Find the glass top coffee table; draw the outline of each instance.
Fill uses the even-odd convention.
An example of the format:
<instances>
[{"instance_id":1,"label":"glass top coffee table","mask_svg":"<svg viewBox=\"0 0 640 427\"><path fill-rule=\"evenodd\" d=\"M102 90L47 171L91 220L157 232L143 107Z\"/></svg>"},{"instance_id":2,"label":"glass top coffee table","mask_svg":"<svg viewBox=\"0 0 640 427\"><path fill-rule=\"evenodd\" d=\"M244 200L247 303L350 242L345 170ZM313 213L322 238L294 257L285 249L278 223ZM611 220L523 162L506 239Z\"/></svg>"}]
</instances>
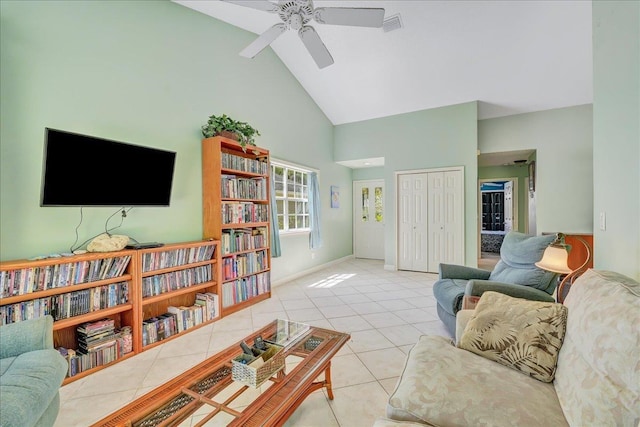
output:
<instances>
[{"instance_id":1,"label":"glass top coffee table","mask_svg":"<svg viewBox=\"0 0 640 427\"><path fill-rule=\"evenodd\" d=\"M181 426L183 421L190 419L196 413L201 416L196 426L211 424L237 426L281 426L309 394L318 389L325 388L329 399L333 399L331 383L331 359L350 338L348 334L289 321L278 319L242 340L251 346L258 335L269 343L282 345L280 356L284 356L287 365L295 366L288 371L286 367L273 374L261 387L257 388L232 380L232 360L244 354L239 343L231 346L162 385L101 420L92 426L126 426L139 427L162 426ZM324 379L319 378L324 372Z\"/></svg>"}]
</instances>

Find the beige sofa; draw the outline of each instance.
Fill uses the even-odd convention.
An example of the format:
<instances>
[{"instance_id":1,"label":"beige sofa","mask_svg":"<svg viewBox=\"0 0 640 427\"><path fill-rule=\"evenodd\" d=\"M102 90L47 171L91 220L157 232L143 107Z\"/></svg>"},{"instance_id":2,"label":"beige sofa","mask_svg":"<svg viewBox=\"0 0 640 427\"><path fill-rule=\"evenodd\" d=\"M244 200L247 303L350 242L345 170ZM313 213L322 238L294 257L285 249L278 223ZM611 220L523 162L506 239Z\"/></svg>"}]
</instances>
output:
<instances>
[{"instance_id":1,"label":"beige sofa","mask_svg":"<svg viewBox=\"0 0 640 427\"><path fill-rule=\"evenodd\" d=\"M457 347L447 338L436 336L423 336L409 353L406 364L396 387L388 401L385 418L376 419L375 427L407 425L460 426L619 426L638 427L640 420L640 284L624 276L612 272L589 270L576 281L565 301L568 312L566 319L566 333L557 358L557 366L554 380L548 383L539 381L518 371ZM459 312L457 334L461 333L474 313L471 309Z\"/></svg>"}]
</instances>

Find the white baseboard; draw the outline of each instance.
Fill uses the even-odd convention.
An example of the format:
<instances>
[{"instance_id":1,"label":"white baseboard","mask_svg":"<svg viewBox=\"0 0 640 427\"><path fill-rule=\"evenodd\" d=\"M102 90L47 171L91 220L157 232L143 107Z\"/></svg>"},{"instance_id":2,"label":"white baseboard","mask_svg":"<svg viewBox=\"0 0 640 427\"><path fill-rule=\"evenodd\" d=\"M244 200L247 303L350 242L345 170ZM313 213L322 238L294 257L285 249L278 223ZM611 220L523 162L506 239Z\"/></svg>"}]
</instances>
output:
<instances>
[{"instance_id":1,"label":"white baseboard","mask_svg":"<svg viewBox=\"0 0 640 427\"><path fill-rule=\"evenodd\" d=\"M312 267L308 269L301 271L289 276L277 280L271 283L271 287L276 287L283 284L296 279L331 266L337 264L338 264L350 259L355 259L353 254L334 260L330 261L326 263Z\"/></svg>"},{"instance_id":2,"label":"white baseboard","mask_svg":"<svg viewBox=\"0 0 640 427\"><path fill-rule=\"evenodd\" d=\"M384 270L391 271L397 271L397 269L395 265L387 264L384 265Z\"/></svg>"}]
</instances>

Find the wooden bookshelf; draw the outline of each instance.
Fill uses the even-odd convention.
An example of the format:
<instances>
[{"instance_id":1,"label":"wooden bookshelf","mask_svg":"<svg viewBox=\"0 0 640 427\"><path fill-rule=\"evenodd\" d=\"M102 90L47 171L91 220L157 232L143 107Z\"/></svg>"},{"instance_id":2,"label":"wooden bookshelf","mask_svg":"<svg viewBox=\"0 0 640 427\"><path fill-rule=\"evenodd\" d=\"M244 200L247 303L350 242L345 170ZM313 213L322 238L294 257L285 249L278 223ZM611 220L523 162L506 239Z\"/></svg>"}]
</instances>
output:
<instances>
[{"instance_id":1,"label":"wooden bookshelf","mask_svg":"<svg viewBox=\"0 0 640 427\"><path fill-rule=\"evenodd\" d=\"M107 318L113 319L116 330L126 326L131 327L132 343L138 339L136 307L138 302L135 255L137 251L126 250L109 253L90 253L65 257L50 258L39 260L23 260L0 262L0 324L12 323L49 314L54 317L53 338L55 347L74 350L78 349L76 329L81 324ZM64 384L68 383L104 368L136 353L140 349L133 346L131 352L119 355L109 362L103 360L101 364L93 364L65 379Z\"/></svg>"},{"instance_id":2,"label":"wooden bookshelf","mask_svg":"<svg viewBox=\"0 0 640 427\"><path fill-rule=\"evenodd\" d=\"M139 250L136 255L141 271L139 315L140 321L139 325L138 346L144 350L217 320L221 314L219 293L220 275L220 246L218 240L208 240L167 245L162 247ZM208 294L215 294L215 302L212 307L207 308L196 304L197 294ZM158 319L155 325L150 323L149 319ZM171 310L176 316L167 315ZM181 327L177 322L183 322Z\"/></svg>"},{"instance_id":3,"label":"wooden bookshelf","mask_svg":"<svg viewBox=\"0 0 640 427\"><path fill-rule=\"evenodd\" d=\"M269 151L259 147L247 146L246 151L235 141L220 136L202 140L203 216L203 237L221 241L221 277L220 298L222 314L224 316L250 306L271 296L270 277L271 264L270 237L270 174ZM260 286L251 288L252 283L260 282Z\"/></svg>"}]
</instances>

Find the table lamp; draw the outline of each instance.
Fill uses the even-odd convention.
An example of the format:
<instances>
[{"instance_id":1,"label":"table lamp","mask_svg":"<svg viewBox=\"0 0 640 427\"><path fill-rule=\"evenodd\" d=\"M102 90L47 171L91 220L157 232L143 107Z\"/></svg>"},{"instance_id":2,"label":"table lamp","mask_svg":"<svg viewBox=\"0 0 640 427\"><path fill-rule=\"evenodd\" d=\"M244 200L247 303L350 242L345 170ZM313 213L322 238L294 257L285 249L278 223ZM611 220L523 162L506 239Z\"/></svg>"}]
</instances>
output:
<instances>
[{"instance_id":1,"label":"table lamp","mask_svg":"<svg viewBox=\"0 0 640 427\"><path fill-rule=\"evenodd\" d=\"M557 302L562 303L568 293L573 282L583 271L591 259L591 253L589 245L584 239L579 236L572 236L577 240L582 243L585 247L587 255L586 260L577 268L573 270L568 267L568 256L571 246L565 243L565 233L557 233L556 238L546 249L541 260L535 263L536 266L545 270L565 275L557 288Z\"/></svg>"}]
</instances>

